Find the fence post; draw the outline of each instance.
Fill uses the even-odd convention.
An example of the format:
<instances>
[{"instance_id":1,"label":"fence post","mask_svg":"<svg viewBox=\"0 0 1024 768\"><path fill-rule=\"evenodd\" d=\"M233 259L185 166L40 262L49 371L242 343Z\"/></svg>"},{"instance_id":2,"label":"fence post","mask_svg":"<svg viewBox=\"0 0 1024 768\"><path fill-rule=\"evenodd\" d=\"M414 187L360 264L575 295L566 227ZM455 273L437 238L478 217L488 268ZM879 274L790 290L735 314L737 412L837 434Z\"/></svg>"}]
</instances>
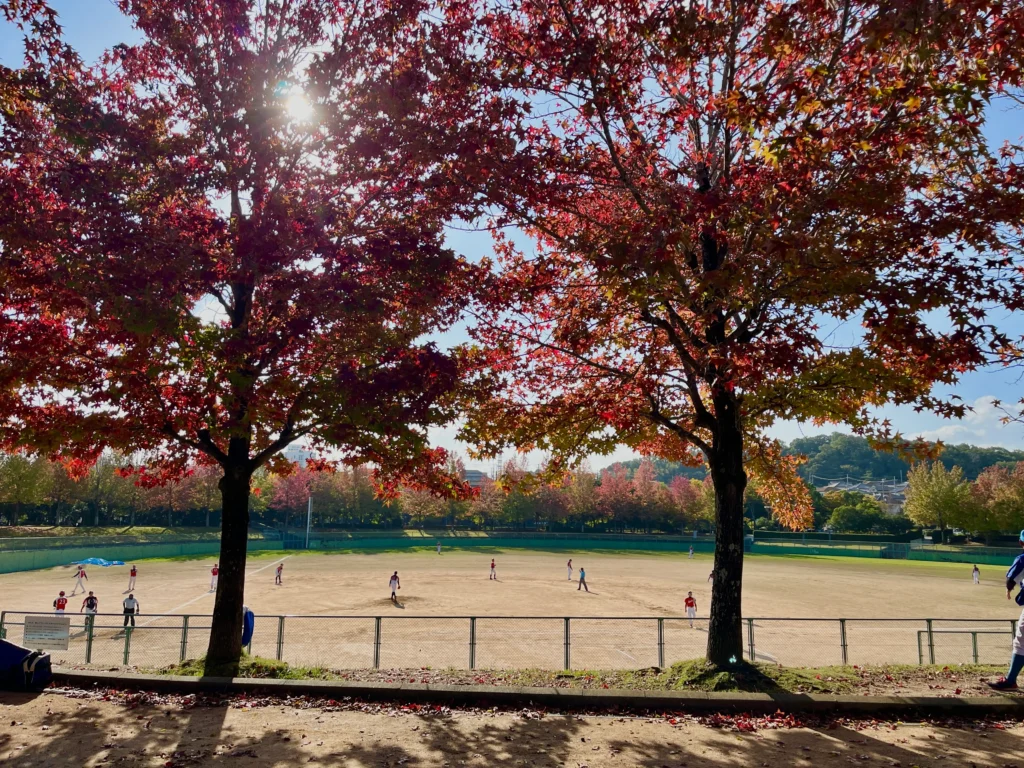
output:
<instances>
[{"instance_id":1,"label":"fence post","mask_svg":"<svg viewBox=\"0 0 1024 768\"><path fill-rule=\"evenodd\" d=\"M754 630L754 621L751 617L747 619L748 629L748 653L750 662L753 663L756 658L755 653Z\"/></svg>"},{"instance_id":2,"label":"fence post","mask_svg":"<svg viewBox=\"0 0 1024 768\"><path fill-rule=\"evenodd\" d=\"M374 648L373 661L373 669L379 669L380 665L381 630L381 617L375 617L375 624Z\"/></svg>"},{"instance_id":3,"label":"fence post","mask_svg":"<svg viewBox=\"0 0 1024 768\"><path fill-rule=\"evenodd\" d=\"M188 630L189 622L189 615L183 615L182 630L180 645L180 652L179 657L180 663L184 663L187 657Z\"/></svg>"},{"instance_id":4,"label":"fence post","mask_svg":"<svg viewBox=\"0 0 1024 768\"><path fill-rule=\"evenodd\" d=\"M5 623L6 611L0 611L0 639L6 639L6 632Z\"/></svg>"},{"instance_id":5,"label":"fence post","mask_svg":"<svg viewBox=\"0 0 1024 768\"><path fill-rule=\"evenodd\" d=\"M124 629L125 639L123 661L124 666L129 666L131 636L134 628L132 627L125 627Z\"/></svg>"},{"instance_id":6,"label":"fence post","mask_svg":"<svg viewBox=\"0 0 1024 768\"><path fill-rule=\"evenodd\" d=\"M843 666L848 666L848 645L846 627L846 619L839 619L840 625L841 654Z\"/></svg>"},{"instance_id":7,"label":"fence post","mask_svg":"<svg viewBox=\"0 0 1024 768\"><path fill-rule=\"evenodd\" d=\"M933 619L927 619L926 622L927 628L929 665L935 665L935 651L934 644L933 623Z\"/></svg>"},{"instance_id":8,"label":"fence post","mask_svg":"<svg viewBox=\"0 0 1024 768\"><path fill-rule=\"evenodd\" d=\"M972 637L972 641L973 663L978 664L979 657L977 639L977 632L971 632Z\"/></svg>"},{"instance_id":9,"label":"fence post","mask_svg":"<svg viewBox=\"0 0 1024 768\"><path fill-rule=\"evenodd\" d=\"M916 634L917 636L917 642L919 662L919 666L922 666L924 663L924 657L922 643L922 636L923 632L919 629Z\"/></svg>"},{"instance_id":10,"label":"fence post","mask_svg":"<svg viewBox=\"0 0 1024 768\"><path fill-rule=\"evenodd\" d=\"M283 657L284 633L285 616L279 616L277 637L276 654L276 658L279 662Z\"/></svg>"},{"instance_id":11,"label":"fence post","mask_svg":"<svg viewBox=\"0 0 1024 768\"><path fill-rule=\"evenodd\" d=\"M658 618L657 623L658 641L657 639L658 651L658 665L660 669L665 669L664 637L664 618Z\"/></svg>"},{"instance_id":12,"label":"fence post","mask_svg":"<svg viewBox=\"0 0 1024 768\"><path fill-rule=\"evenodd\" d=\"M571 669L570 635L570 618L566 617L564 621L564 669L567 670Z\"/></svg>"},{"instance_id":13,"label":"fence post","mask_svg":"<svg viewBox=\"0 0 1024 768\"><path fill-rule=\"evenodd\" d=\"M470 619L469 652L469 669L475 669L476 635L476 618L471 617Z\"/></svg>"},{"instance_id":14,"label":"fence post","mask_svg":"<svg viewBox=\"0 0 1024 768\"><path fill-rule=\"evenodd\" d=\"M85 620L86 622L86 646L85 663L91 663L93 640L93 624L90 620L91 617L87 615Z\"/></svg>"}]
</instances>

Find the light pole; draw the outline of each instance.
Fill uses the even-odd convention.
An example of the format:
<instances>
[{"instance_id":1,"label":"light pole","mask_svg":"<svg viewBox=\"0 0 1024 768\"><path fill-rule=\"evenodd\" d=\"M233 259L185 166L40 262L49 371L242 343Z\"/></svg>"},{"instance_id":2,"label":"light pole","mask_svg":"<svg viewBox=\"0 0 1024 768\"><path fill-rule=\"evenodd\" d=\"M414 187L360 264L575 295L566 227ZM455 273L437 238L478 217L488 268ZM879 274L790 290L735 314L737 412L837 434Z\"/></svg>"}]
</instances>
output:
<instances>
[{"instance_id":1,"label":"light pole","mask_svg":"<svg viewBox=\"0 0 1024 768\"><path fill-rule=\"evenodd\" d=\"M305 547L308 551L309 547L311 525L312 499L310 494L308 501L307 514L306 536L305 541Z\"/></svg>"}]
</instances>

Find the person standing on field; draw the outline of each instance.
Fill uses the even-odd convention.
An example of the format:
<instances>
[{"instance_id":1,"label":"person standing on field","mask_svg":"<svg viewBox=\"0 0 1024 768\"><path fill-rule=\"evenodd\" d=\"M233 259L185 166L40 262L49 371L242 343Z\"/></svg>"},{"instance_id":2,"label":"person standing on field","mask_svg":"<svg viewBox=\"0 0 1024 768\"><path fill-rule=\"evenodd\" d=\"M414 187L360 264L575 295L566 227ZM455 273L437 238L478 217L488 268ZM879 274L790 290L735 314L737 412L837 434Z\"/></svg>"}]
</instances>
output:
<instances>
[{"instance_id":1,"label":"person standing on field","mask_svg":"<svg viewBox=\"0 0 1024 768\"><path fill-rule=\"evenodd\" d=\"M210 592L216 591L218 581L219 573L219 564L215 563L211 569L211 573Z\"/></svg>"},{"instance_id":2,"label":"person standing on field","mask_svg":"<svg viewBox=\"0 0 1024 768\"><path fill-rule=\"evenodd\" d=\"M693 559L694 557L694 547L690 544L689 550L688 559Z\"/></svg>"},{"instance_id":3,"label":"person standing on field","mask_svg":"<svg viewBox=\"0 0 1024 768\"><path fill-rule=\"evenodd\" d=\"M283 567L283 562L277 565L275 576L275 585L283 585L282 577Z\"/></svg>"},{"instance_id":4,"label":"person standing on field","mask_svg":"<svg viewBox=\"0 0 1024 768\"><path fill-rule=\"evenodd\" d=\"M689 625L692 629L694 626L694 620L697 614L697 606L695 598L693 596L692 591L689 591L684 601L684 604L687 616L689 619Z\"/></svg>"},{"instance_id":5,"label":"person standing on field","mask_svg":"<svg viewBox=\"0 0 1024 768\"><path fill-rule=\"evenodd\" d=\"M1024 666L1024 609L1016 625L1011 648L1011 662L1006 676L995 682L988 682L989 687L999 691L1008 690L1014 691L1018 689L1017 680L1019 674ZM1016 557L1006 575L1006 598L1011 600L1014 587L1021 587L1024 580L1024 552ZM1015 601L1018 606L1024 607L1024 587L1018 591ZM1024 529L1019 536L1019 545L1024 549Z\"/></svg>"},{"instance_id":6,"label":"person standing on field","mask_svg":"<svg viewBox=\"0 0 1024 768\"><path fill-rule=\"evenodd\" d=\"M129 592L133 591L135 587L137 572L137 568L134 563L131 567L130 571L128 589Z\"/></svg>"},{"instance_id":7,"label":"person standing on field","mask_svg":"<svg viewBox=\"0 0 1024 768\"><path fill-rule=\"evenodd\" d=\"M976 563L973 567L972 574L973 584L980 584L980 571Z\"/></svg>"},{"instance_id":8,"label":"person standing on field","mask_svg":"<svg viewBox=\"0 0 1024 768\"><path fill-rule=\"evenodd\" d=\"M496 564L494 559L492 558L490 566L490 571L489 580L497 580L496 571Z\"/></svg>"},{"instance_id":9,"label":"person standing on field","mask_svg":"<svg viewBox=\"0 0 1024 768\"><path fill-rule=\"evenodd\" d=\"M586 583L586 578L585 569L581 566L579 570L579 579L578 592L581 588L589 593L589 589Z\"/></svg>"},{"instance_id":10,"label":"person standing on field","mask_svg":"<svg viewBox=\"0 0 1024 768\"><path fill-rule=\"evenodd\" d=\"M128 598L123 601L124 621L124 627L128 626L130 621L132 627L135 628L135 615L140 613L140 603L135 599L133 594L129 594Z\"/></svg>"},{"instance_id":11,"label":"person standing on field","mask_svg":"<svg viewBox=\"0 0 1024 768\"><path fill-rule=\"evenodd\" d=\"M436 545L437 550L437 554L440 555L441 553L441 543L439 540Z\"/></svg>"},{"instance_id":12,"label":"person standing on field","mask_svg":"<svg viewBox=\"0 0 1024 768\"><path fill-rule=\"evenodd\" d=\"M391 602L397 602L397 597L396 593L400 588L400 583L399 576L397 571L395 571L392 576L389 583L391 590Z\"/></svg>"},{"instance_id":13,"label":"person standing on field","mask_svg":"<svg viewBox=\"0 0 1024 768\"><path fill-rule=\"evenodd\" d=\"M75 596L79 588L81 588L83 593L86 592L86 588L83 582L83 580L87 581L88 579L84 565L79 565L77 571L75 578L76 578L76 584L70 596Z\"/></svg>"},{"instance_id":14,"label":"person standing on field","mask_svg":"<svg viewBox=\"0 0 1024 768\"><path fill-rule=\"evenodd\" d=\"M568 580L571 581L572 579L573 572L572 559L570 558L567 563L568 575Z\"/></svg>"},{"instance_id":15,"label":"person standing on field","mask_svg":"<svg viewBox=\"0 0 1024 768\"><path fill-rule=\"evenodd\" d=\"M98 611L98 598L94 596L94 592L90 591L84 600L79 613L86 612L86 627L88 631L94 624L95 616Z\"/></svg>"},{"instance_id":16,"label":"person standing on field","mask_svg":"<svg viewBox=\"0 0 1024 768\"><path fill-rule=\"evenodd\" d=\"M53 602L53 606L55 610L55 615L59 616L64 615L66 607L67 607L68 599L65 595L65 591L60 591L58 597Z\"/></svg>"}]
</instances>

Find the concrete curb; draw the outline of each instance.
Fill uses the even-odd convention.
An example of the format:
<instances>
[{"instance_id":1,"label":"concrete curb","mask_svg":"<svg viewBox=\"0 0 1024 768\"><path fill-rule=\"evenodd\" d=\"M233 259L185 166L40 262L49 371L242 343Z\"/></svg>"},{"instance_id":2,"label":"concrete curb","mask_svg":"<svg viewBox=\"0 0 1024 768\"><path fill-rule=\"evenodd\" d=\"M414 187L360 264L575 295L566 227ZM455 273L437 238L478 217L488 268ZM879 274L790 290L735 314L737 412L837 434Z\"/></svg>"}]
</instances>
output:
<instances>
[{"instance_id":1,"label":"concrete curb","mask_svg":"<svg viewBox=\"0 0 1024 768\"><path fill-rule=\"evenodd\" d=\"M1024 698L997 696L980 698L952 697L848 696L801 694L725 693L479 686L453 686L409 683L351 683L340 681L317 681L173 676L63 669L54 669L54 680L58 685L82 688L97 686L108 688L174 693L209 693L264 694L283 696L311 696L337 700L348 698L377 702L425 703L449 705L513 708L538 706L562 710L678 711L695 713L736 712L767 714L776 712L863 716L869 715L946 717L955 716L999 716L1024 717Z\"/></svg>"}]
</instances>

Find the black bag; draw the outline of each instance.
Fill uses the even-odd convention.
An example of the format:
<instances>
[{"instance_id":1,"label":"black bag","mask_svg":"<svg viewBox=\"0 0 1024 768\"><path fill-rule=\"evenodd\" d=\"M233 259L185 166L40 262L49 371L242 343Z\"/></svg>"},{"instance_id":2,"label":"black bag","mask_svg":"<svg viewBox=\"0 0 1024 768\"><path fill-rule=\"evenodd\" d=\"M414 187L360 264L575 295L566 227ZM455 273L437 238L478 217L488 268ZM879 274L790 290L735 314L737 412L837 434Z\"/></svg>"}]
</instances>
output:
<instances>
[{"instance_id":1,"label":"black bag","mask_svg":"<svg viewBox=\"0 0 1024 768\"><path fill-rule=\"evenodd\" d=\"M4 640L0 640L0 687L9 690L42 690L52 681L52 670L50 654L30 650Z\"/></svg>"}]
</instances>

